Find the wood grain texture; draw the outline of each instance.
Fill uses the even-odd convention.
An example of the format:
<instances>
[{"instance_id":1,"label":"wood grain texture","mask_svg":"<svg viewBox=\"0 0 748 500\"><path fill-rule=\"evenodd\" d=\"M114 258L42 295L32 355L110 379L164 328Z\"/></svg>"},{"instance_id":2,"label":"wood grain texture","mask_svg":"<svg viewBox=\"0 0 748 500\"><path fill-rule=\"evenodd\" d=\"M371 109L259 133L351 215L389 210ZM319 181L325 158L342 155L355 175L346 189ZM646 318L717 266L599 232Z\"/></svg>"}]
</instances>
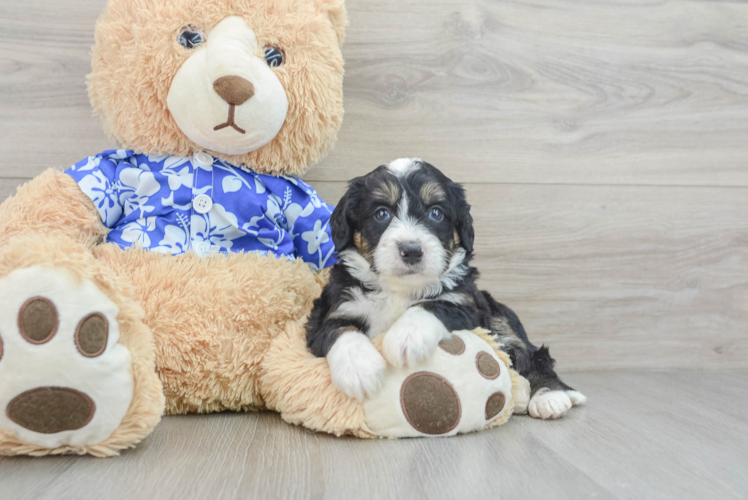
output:
<instances>
[{"instance_id":1,"label":"wood grain texture","mask_svg":"<svg viewBox=\"0 0 748 500\"><path fill-rule=\"evenodd\" d=\"M323 165L309 173L311 179L336 180L400 156L419 156L439 165L455 179L511 183L634 184L745 186L748 181L745 138L748 125L748 72L747 3L727 2L645 0L640 2L555 0L510 1L474 0L443 0L403 3L396 0L371 1L350 1L351 28L346 51L346 123L339 138L341 144Z\"/></svg>"},{"instance_id":2,"label":"wood grain texture","mask_svg":"<svg viewBox=\"0 0 748 500\"><path fill-rule=\"evenodd\" d=\"M748 3L734 2L644 0L640 2L556 0L501 2L490 0L440 0L421 2L347 0L350 22L344 54L347 65L345 92L347 114L338 147L330 157L309 173L309 179L335 181L352 177L398 156L420 156L438 164L456 179L511 183L630 184L748 186L745 137L748 133ZM0 4L0 175L17 176L20 167L32 177L48 166L65 166L111 146L90 111L84 86L95 19L105 0L30 0Z\"/></svg>"},{"instance_id":3,"label":"wood grain texture","mask_svg":"<svg viewBox=\"0 0 748 500\"><path fill-rule=\"evenodd\" d=\"M748 388L748 372L674 372L670 373L608 372L570 374L567 379L590 396L590 405L574 409L560 421L542 422L523 416L515 417L505 426L485 432L446 439L414 439L371 441L335 438L292 427L272 413L168 416L140 446L114 459L71 457L0 459L0 490L4 499L193 498L231 499L236 498L340 499L357 498L427 499L458 498L622 498L736 499L748 496L748 437L744 431L748 406L743 396Z\"/></svg>"}]
</instances>

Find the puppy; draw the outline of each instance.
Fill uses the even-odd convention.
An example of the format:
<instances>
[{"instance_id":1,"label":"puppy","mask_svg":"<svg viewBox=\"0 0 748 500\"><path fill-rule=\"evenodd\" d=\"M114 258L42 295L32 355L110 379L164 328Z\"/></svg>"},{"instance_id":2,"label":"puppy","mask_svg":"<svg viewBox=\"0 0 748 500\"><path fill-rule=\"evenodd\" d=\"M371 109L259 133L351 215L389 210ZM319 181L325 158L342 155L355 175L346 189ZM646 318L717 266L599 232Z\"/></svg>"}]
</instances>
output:
<instances>
[{"instance_id":1,"label":"puppy","mask_svg":"<svg viewBox=\"0 0 748 500\"><path fill-rule=\"evenodd\" d=\"M326 357L330 366L333 383L346 394L360 399L378 392L387 362L395 366L412 366L433 353L441 340L449 337L451 331L485 328L502 344L512 360L515 369L530 382L515 412L528 411L534 417L548 419L561 417L572 405L583 404L587 398L561 381L553 369L554 362L546 347L537 348L529 340L516 314L476 286L478 271L471 265L474 235L472 219L463 188L449 179L433 166L419 159L399 159L351 181L348 189L331 216L331 234L341 261L332 268L330 280L315 303L307 327L307 339L310 350L318 357ZM383 359L370 340L384 332Z\"/></svg>"}]
</instances>

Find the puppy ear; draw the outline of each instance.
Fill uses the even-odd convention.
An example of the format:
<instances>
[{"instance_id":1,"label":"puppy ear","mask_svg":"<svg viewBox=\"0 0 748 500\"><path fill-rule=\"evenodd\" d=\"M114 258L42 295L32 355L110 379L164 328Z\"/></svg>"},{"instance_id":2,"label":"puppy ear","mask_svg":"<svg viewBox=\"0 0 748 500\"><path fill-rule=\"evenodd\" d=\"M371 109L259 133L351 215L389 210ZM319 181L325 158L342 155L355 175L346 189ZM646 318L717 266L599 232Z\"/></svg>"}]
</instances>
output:
<instances>
[{"instance_id":1,"label":"puppy ear","mask_svg":"<svg viewBox=\"0 0 748 500\"><path fill-rule=\"evenodd\" d=\"M354 235L354 229L358 219L357 210L356 210L360 200L360 177L350 181L348 190L338 203L331 216L330 225L332 238L337 252L340 252L353 245Z\"/></svg>"},{"instance_id":2,"label":"puppy ear","mask_svg":"<svg viewBox=\"0 0 748 500\"><path fill-rule=\"evenodd\" d=\"M450 193L456 210L456 227L460 240L460 245L469 254L473 252L474 236L473 220L470 211L470 205L467 203L465 191L462 185L450 181L449 186Z\"/></svg>"}]
</instances>

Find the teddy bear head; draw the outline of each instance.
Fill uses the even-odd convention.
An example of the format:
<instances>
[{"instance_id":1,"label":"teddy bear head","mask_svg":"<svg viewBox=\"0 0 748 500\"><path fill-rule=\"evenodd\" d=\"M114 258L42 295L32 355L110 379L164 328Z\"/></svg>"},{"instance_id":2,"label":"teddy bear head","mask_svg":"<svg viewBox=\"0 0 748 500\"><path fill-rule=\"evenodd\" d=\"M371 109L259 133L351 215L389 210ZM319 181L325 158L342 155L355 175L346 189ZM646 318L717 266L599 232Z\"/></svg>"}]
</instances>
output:
<instances>
[{"instance_id":1,"label":"teddy bear head","mask_svg":"<svg viewBox=\"0 0 748 500\"><path fill-rule=\"evenodd\" d=\"M141 153L186 156L205 150L236 165L244 165L260 173L299 175L332 148L343 117L343 61L340 48L344 38L345 12L343 0L111 0L97 23L91 74L88 78L89 95L95 111L102 119L106 132L125 148Z\"/></svg>"}]
</instances>

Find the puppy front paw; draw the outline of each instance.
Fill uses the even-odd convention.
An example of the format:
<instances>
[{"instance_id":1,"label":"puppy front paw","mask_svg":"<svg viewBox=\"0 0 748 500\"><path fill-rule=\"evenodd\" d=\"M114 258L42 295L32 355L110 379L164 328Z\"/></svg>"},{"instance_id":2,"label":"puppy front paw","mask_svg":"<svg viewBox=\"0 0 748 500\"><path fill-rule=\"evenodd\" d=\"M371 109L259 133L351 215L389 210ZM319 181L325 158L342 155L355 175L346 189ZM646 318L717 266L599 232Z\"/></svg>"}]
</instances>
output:
<instances>
[{"instance_id":1,"label":"puppy front paw","mask_svg":"<svg viewBox=\"0 0 748 500\"><path fill-rule=\"evenodd\" d=\"M531 417L543 419L554 419L561 418L572 406L572 401L567 392L559 390L551 390L547 388L542 388L536 392L530 400L528 408Z\"/></svg>"},{"instance_id":2,"label":"puppy front paw","mask_svg":"<svg viewBox=\"0 0 748 500\"><path fill-rule=\"evenodd\" d=\"M386 367L385 361L371 342L368 337L359 332L351 331L343 334L338 338L326 356L331 372L332 382L337 388L349 396L361 400L378 392L381 387Z\"/></svg>"},{"instance_id":3,"label":"puppy front paw","mask_svg":"<svg viewBox=\"0 0 748 500\"><path fill-rule=\"evenodd\" d=\"M407 366L411 367L417 365L420 361L429 356L435 351L440 341L449 336L449 333L442 323L432 314L419 307L413 307L405 312L394 324L385 335L382 347L383 354L388 363L397 367Z\"/></svg>"}]
</instances>

